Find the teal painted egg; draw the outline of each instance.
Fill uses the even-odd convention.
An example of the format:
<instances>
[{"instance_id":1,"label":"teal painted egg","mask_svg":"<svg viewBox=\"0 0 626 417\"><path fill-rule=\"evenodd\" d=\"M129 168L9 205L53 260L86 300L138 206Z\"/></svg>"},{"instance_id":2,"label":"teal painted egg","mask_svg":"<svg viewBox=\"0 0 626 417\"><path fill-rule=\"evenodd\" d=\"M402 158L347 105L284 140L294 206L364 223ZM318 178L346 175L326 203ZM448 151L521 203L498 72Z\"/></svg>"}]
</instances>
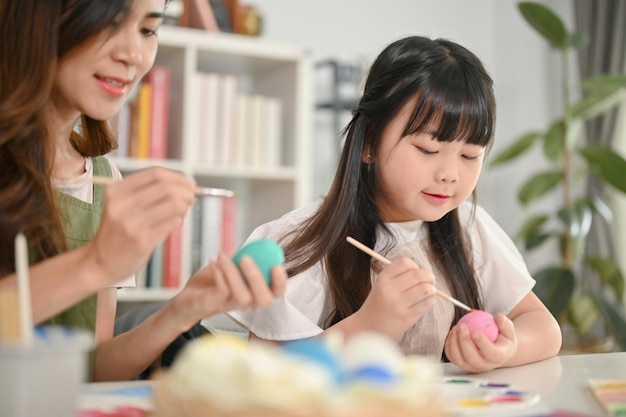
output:
<instances>
[{"instance_id":1,"label":"teal painted egg","mask_svg":"<svg viewBox=\"0 0 626 417\"><path fill-rule=\"evenodd\" d=\"M240 259L244 256L248 256L252 258L263 275L266 283L269 285L271 284L271 272L272 268L279 265L283 265L284 261L284 251L280 245L274 241L269 239L260 239L249 243L240 248L234 256L232 261L239 267Z\"/></svg>"}]
</instances>

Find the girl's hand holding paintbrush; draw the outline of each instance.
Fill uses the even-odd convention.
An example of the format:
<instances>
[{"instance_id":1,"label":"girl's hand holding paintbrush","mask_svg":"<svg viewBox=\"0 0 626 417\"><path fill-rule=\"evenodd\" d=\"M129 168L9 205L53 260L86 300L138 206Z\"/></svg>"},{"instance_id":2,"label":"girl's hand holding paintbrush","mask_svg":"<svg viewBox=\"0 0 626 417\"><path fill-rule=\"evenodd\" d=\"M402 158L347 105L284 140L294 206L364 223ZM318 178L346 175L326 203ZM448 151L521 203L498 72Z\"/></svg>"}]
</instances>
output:
<instances>
[{"instance_id":1,"label":"girl's hand holding paintbrush","mask_svg":"<svg viewBox=\"0 0 626 417\"><path fill-rule=\"evenodd\" d=\"M373 282L371 291L362 306L354 315L360 323L364 324L368 329L378 331L394 339L400 337L434 306L436 293L435 284L435 278L432 272L421 269L409 258L403 257L384 267Z\"/></svg>"}]
</instances>

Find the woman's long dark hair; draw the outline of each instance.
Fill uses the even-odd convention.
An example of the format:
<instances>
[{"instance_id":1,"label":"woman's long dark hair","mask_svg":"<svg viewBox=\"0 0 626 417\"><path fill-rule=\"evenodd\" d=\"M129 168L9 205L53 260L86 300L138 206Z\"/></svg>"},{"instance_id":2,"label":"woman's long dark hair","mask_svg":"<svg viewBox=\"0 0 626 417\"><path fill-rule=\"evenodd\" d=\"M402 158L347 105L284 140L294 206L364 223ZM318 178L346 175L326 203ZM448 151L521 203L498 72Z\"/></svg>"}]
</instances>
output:
<instances>
[{"instance_id":1,"label":"woman's long dark hair","mask_svg":"<svg viewBox=\"0 0 626 417\"><path fill-rule=\"evenodd\" d=\"M41 259L55 255L65 249L62 227L51 183L51 176L54 157L54 144L48 133L45 110L49 102L59 60L75 47L106 30L112 29L128 16L134 0L30 0L4 1L0 3L0 277L14 271L14 238L20 230L26 235L35 257ZM74 147L84 156L94 156L106 154L117 145L107 121L95 120L83 115L80 122L81 135L73 134L71 140Z\"/></svg>"},{"instance_id":2,"label":"woman's long dark hair","mask_svg":"<svg viewBox=\"0 0 626 417\"><path fill-rule=\"evenodd\" d=\"M401 137L427 130L433 121L439 123L433 137L445 142L461 140L488 148L491 144L495 125L495 103L492 81L478 58L464 47L444 39L433 40L423 37L413 36L396 41L383 50L371 67L361 99L356 108L352 119L344 131L345 142L335 177L327 196L316 213L299 228L285 235L281 240L285 246L287 271L290 276L300 273L321 260L328 276L333 308L324 324L328 328L359 310L371 290L370 257L346 242L346 236L352 236L370 247L375 247L377 229L387 230L378 212L375 201L378 192L376 165L362 163L363 148L369 146L372 154L376 154L384 130L406 105L412 105L412 114ZM474 274L469 246L456 209L436 221L428 223L428 240L431 261L441 270L453 296L475 308L481 308L482 302ZM457 309L455 323L462 313Z\"/></svg>"}]
</instances>

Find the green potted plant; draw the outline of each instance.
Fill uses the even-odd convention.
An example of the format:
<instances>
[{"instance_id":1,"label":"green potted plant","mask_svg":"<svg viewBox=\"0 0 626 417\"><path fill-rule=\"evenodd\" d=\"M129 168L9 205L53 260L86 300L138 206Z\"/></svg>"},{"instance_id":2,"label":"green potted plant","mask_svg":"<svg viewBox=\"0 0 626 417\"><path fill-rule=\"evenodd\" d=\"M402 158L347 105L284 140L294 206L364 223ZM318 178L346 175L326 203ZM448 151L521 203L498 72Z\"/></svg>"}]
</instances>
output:
<instances>
[{"instance_id":1,"label":"green potted plant","mask_svg":"<svg viewBox=\"0 0 626 417\"><path fill-rule=\"evenodd\" d=\"M617 263L604 253L589 253L585 245L592 221L609 221L611 214L607 204L588 195L586 185L591 180L598 181L626 194L626 161L610 147L593 144L584 136L584 123L609 112L626 100L626 76L607 74L580 81L580 84L572 85L570 74L570 52L584 45L587 37L580 33L569 33L560 18L549 8L535 2L523 2L518 5L523 17L550 45L561 57L561 89L563 108L562 117L552 122L545 131L524 134L492 159L489 167L495 167L521 157L534 146L541 146L548 168L530 175L518 191L518 198L521 204L529 208L550 193L560 193L561 203L552 210L532 214L523 224L516 238L527 251L536 250L551 240L557 240L559 251L556 263L532 272L537 281L535 291L563 326L574 328L579 340L583 340L599 327L622 349L626 351L626 323L624 305L624 277ZM573 93L579 94L581 98L573 100Z\"/></svg>"}]
</instances>

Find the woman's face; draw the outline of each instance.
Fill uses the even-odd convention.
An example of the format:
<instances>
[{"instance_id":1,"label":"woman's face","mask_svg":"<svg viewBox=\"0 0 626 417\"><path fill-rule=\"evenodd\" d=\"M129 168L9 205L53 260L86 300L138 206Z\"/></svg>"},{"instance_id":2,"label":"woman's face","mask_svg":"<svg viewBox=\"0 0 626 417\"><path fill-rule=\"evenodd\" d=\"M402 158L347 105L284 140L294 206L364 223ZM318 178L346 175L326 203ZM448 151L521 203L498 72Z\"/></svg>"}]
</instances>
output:
<instances>
[{"instance_id":1,"label":"woman's face","mask_svg":"<svg viewBox=\"0 0 626 417\"><path fill-rule=\"evenodd\" d=\"M57 74L52 94L52 100L58 117L72 119L76 119L81 113L98 120L106 120L118 113L132 89L153 65L158 47L158 40L156 32L162 22L165 0L135 0L128 16L119 26L106 30L81 44L67 53L59 62Z\"/></svg>"},{"instance_id":2,"label":"woman's face","mask_svg":"<svg viewBox=\"0 0 626 417\"><path fill-rule=\"evenodd\" d=\"M484 147L470 144L462 141L441 142L427 132L401 137L409 117L409 112L405 110L392 121L383 134L376 157L378 168L379 191L376 200L382 219L387 222L396 222L413 220L436 221L465 201L475 188L482 169L484 156Z\"/></svg>"}]
</instances>

